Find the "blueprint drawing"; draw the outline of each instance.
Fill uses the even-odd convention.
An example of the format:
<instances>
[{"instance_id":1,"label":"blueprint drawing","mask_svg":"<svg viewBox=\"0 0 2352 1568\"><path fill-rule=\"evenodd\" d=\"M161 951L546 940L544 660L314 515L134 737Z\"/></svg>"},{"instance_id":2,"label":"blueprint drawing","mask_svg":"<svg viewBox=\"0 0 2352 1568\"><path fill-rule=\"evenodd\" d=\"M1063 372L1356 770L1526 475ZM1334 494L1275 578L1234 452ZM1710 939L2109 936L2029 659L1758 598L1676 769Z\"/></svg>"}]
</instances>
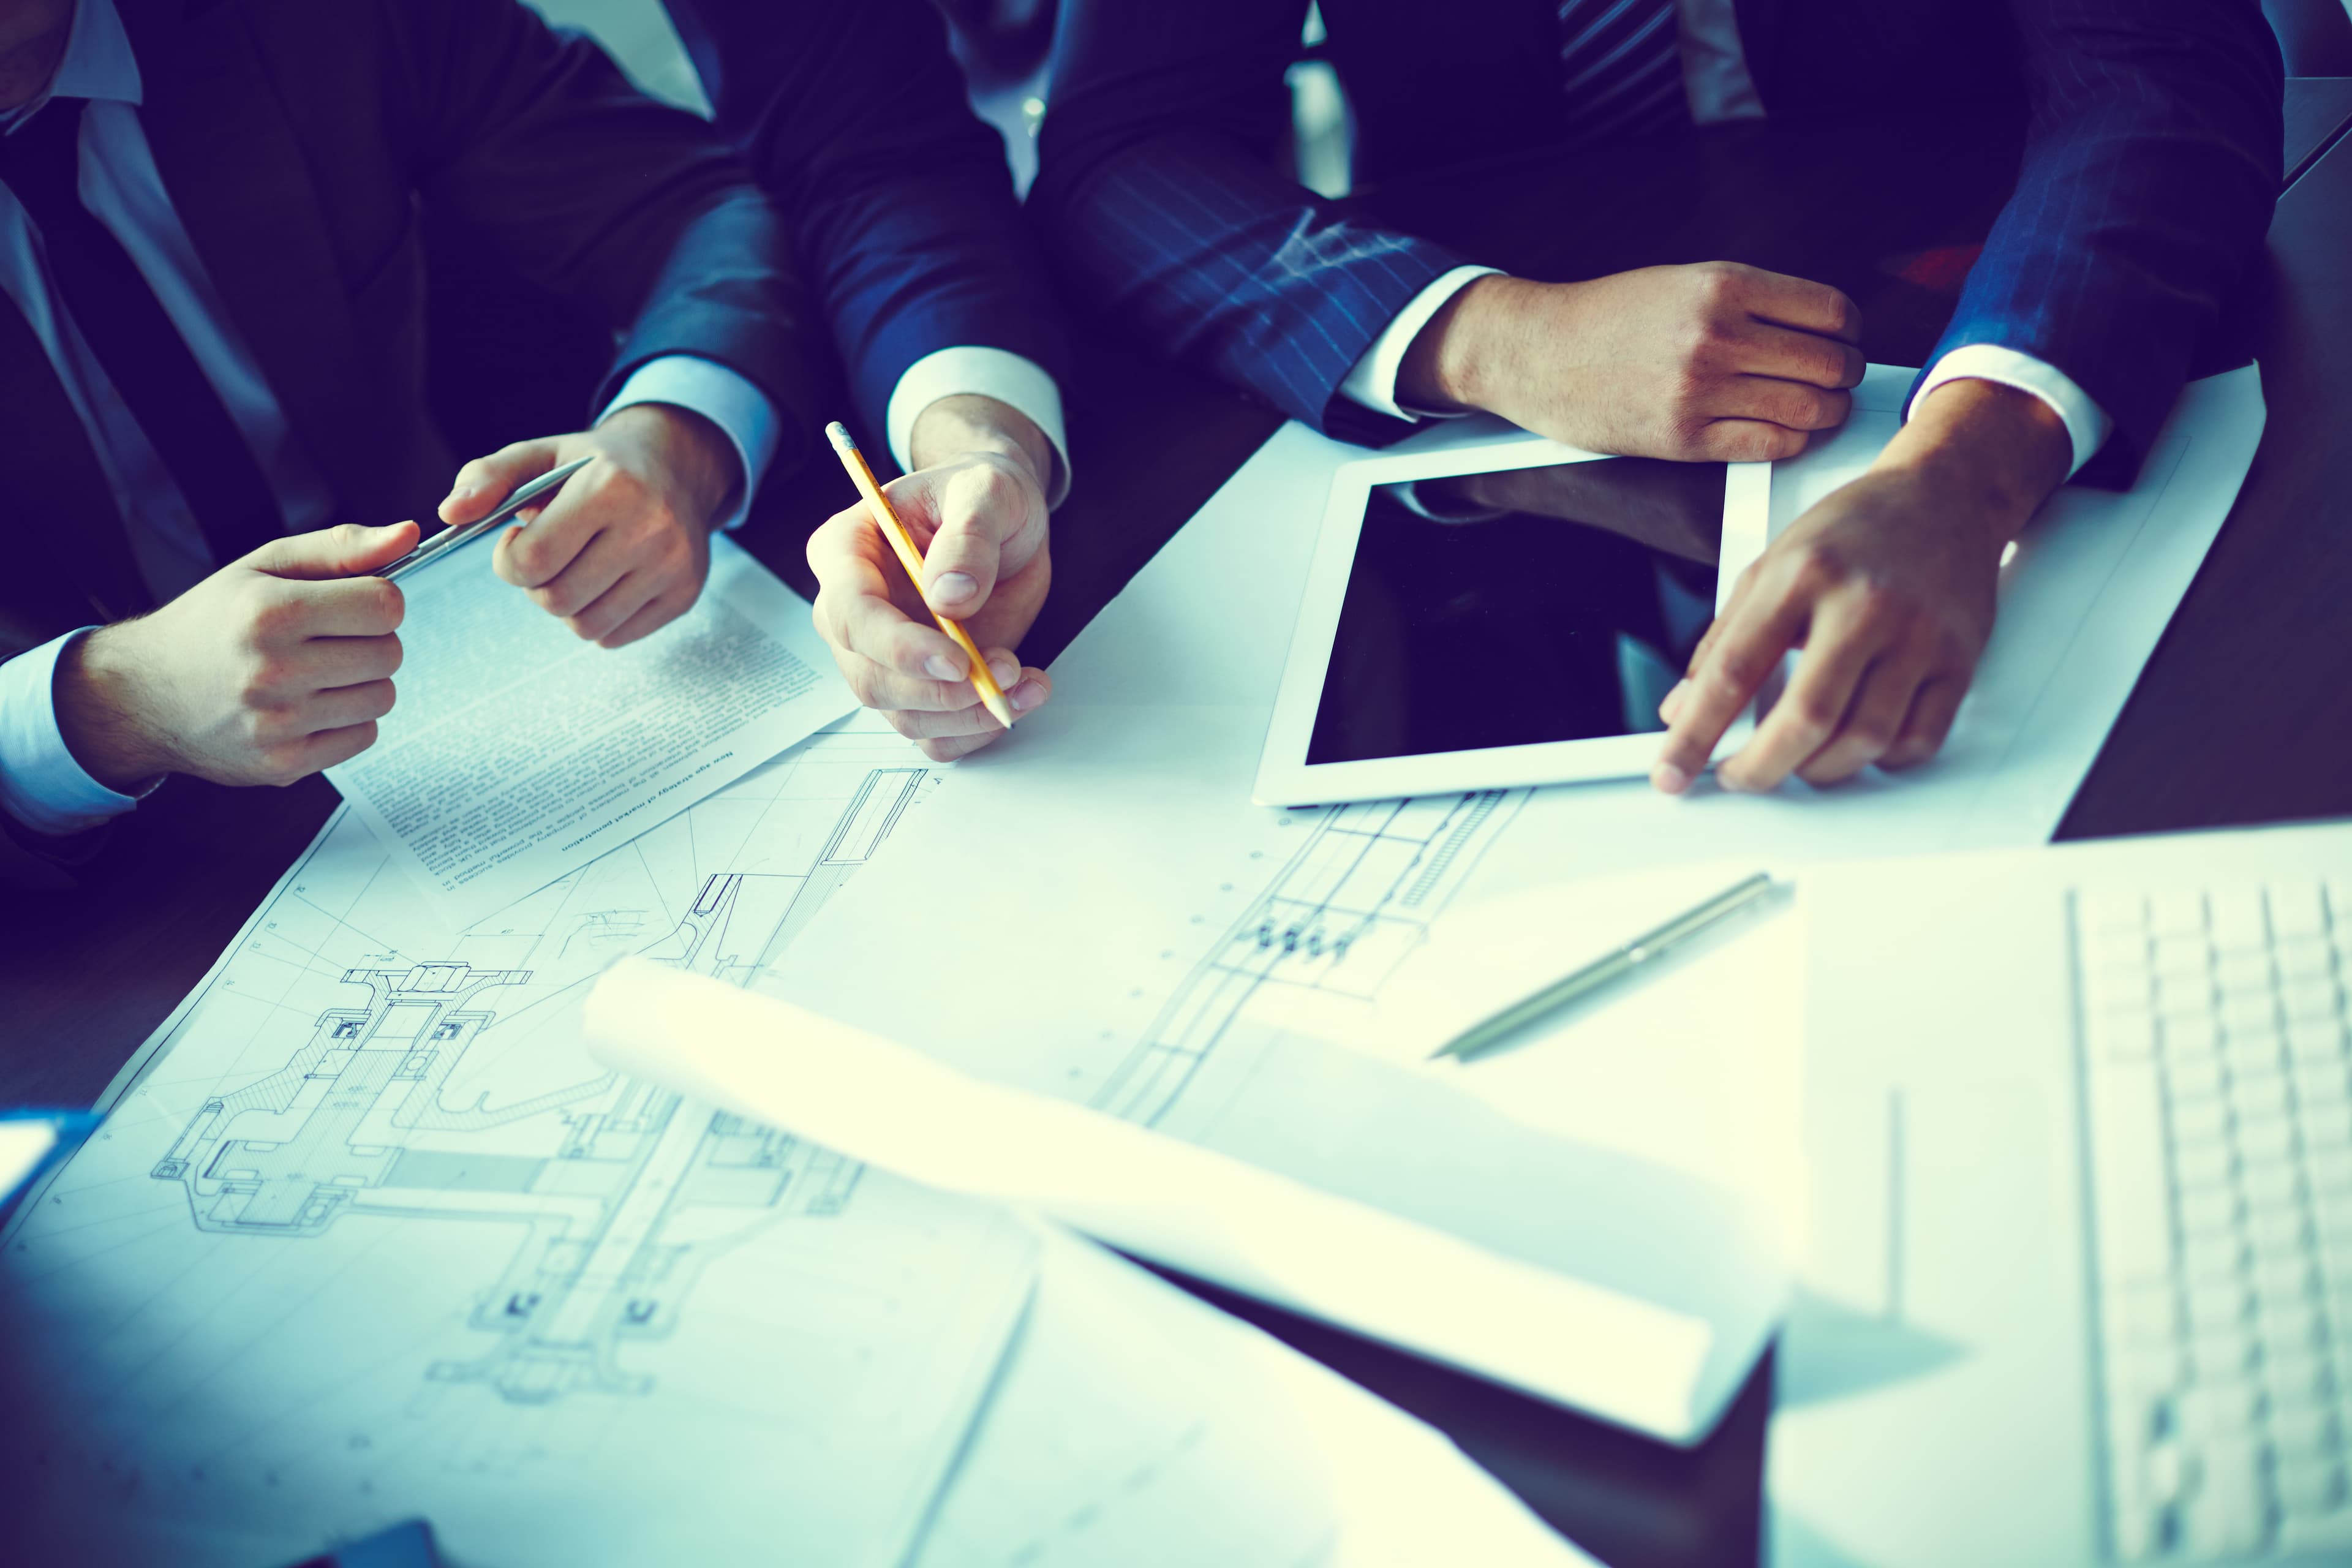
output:
<instances>
[{"instance_id":1,"label":"blueprint drawing","mask_svg":"<svg viewBox=\"0 0 2352 1568\"><path fill-rule=\"evenodd\" d=\"M26 1540L74 1545L78 1561L270 1563L424 1511L460 1561L578 1563L760 1551L767 1560L828 1564L900 1562L950 1466L1033 1287L1034 1238L991 1209L921 1191L803 1142L598 1068L578 1046L579 1001L609 961L631 953L741 985L761 972L938 781L898 737L853 720L483 923L448 931L353 814L341 812L142 1057L99 1137L21 1211L0 1252L0 1321L8 1344L44 1347L5 1363L12 1419L0 1455Z\"/></svg>"}]
</instances>

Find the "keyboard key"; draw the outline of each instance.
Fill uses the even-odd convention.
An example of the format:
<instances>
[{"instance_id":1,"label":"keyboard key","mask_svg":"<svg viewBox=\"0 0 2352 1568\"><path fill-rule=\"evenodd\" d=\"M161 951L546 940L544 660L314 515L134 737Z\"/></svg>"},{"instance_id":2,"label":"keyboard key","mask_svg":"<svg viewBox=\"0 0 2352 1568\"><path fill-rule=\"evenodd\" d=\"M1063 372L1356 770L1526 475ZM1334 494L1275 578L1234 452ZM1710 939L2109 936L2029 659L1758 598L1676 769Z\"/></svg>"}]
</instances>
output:
<instances>
[{"instance_id":1,"label":"keyboard key","mask_svg":"<svg viewBox=\"0 0 2352 1568\"><path fill-rule=\"evenodd\" d=\"M2225 1327L2196 1329L2189 1342L2189 1356L2196 1376L2201 1380L2233 1381L2247 1377L2258 1356L2258 1342L2246 1326L2242 1324Z\"/></svg>"},{"instance_id":2,"label":"keyboard key","mask_svg":"<svg viewBox=\"0 0 2352 1568\"><path fill-rule=\"evenodd\" d=\"M2333 1016L2315 1020L2291 1016L2286 1031L2286 1046L2289 1056L2298 1064L2341 1064L2345 1055L2346 1036L2341 1023Z\"/></svg>"},{"instance_id":3,"label":"keyboard key","mask_svg":"<svg viewBox=\"0 0 2352 1568\"><path fill-rule=\"evenodd\" d=\"M2159 1020L2158 1026L2162 1049L2168 1060L2200 1055L2210 1055L2218 1051L2221 1045L2220 1030L2210 1015L2201 1012L2192 1016L2166 1017Z\"/></svg>"},{"instance_id":4,"label":"keyboard key","mask_svg":"<svg viewBox=\"0 0 2352 1568\"><path fill-rule=\"evenodd\" d=\"M2252 1266L2254 1255L2245 1237L2233 1226L2200 1230L2184 1230L2181 1237L2182 1258L2181 1279L2192 1284L2240 1280Z\"/></svg>"},{"instance_id":5,"label":"keyboard key","mask_svg":"<svg viewBox=\"0 0 2352 1568\"><path fill-rule=\"evenodd\" d=\"M2163 1018L2204 1019L2211 1017L2217 1001L2210 976L2201 965L2194 968L2159 972L2153 1000L2155 1011Z\"/></svg>"},{"instance_id":6,"label":"keyboard key","mask_svg":"<svg viewBox=\"0 0 2352 1568\"><path fill-rule=\"evenodd\" d=\"M2157 938L2192 937L2202 940L2205 929L2204 898L2200 890L2172 890L2149 894L2147 899L2147 927Z\"/></svg>"},{"instance_id":7,"label":"keyboard key","mask_svg":"<svg viewBox=\"0 0 2352 1568\"><path fill-rule=\"evenodd\" d=\"M2273 1449L2282 1460L2308 1462L2332 1459L2342 1455L2342 1443L2333 1409L2307 1407L2273 1411L2266 1426Z\"/></svg>"},{"instance_id":8,"label":"keyboard key","mask_svg":"<svg viewBox=\"0 0 2352 1568\"><path fill-rule=\"evenodd\" d=\"M2186 1293L2187 1319L2193 1331L2200 1332L2227 1329L2244 1324L2252 1318L2253 1297L2242 1280L2234 1280L2201 1282L2191 1285Z\"/></svg>"},{"instance_id":9,"label":"keyboard key","mask_svg":"<svg viewBox=\"0 0 2352 1568\"><path fill-rule=\"evenodd\" d=\"M2270 996L2273 987L2273 972L2271 959L2266 950L2219 953L2214 959L2212 970L2215 982L2225 996L2242 995Z\"/></svg>"},{"instance_id":10,"label":"keyboard key","mask_svg":"<svg viewBox=\"0 0 2352 1568\"><path fill-rule=\"evenodd\" d=\"M2235 1240L2243 1211L2233 1187L2216 1187L2184 1191L2179 1194L2177 1205L2183 1235L2189 1237L2225 1237Z\"/></svg>"},{"instance_id":11,"label":"keyboard key","mask_svg":"<svg viewBox=\"0 0 2352 1568\"><path fill-rule=\"evenodd\" d=\"M2169 1129L2172 1140L2178 1144L2222 1142L2230 1135L2231 1121L2227 1109L2219 1101L2188 1101L2176 1104L2170 1108ZM2095 1191L2103 1193L2109 1189L2095 1186Z\"/></svg>"},{"instance_id":12,"label":"keyboard key","mask_svg":"<svg viewBox=\"0 0 2352 1568\"><path fill-rule=\"evenodd\" d=\"M2176 1188L2186 1191L2204 1190L2228 1185L2233 1178L2238 1163L2237 1156L2227 1143L2193 1144L2173 1151L2172 1171ZM2352 1151L2347 1151L2347 1163L2352 1163Z\"/></svg>"},{"instance_id":13,"label":"keyboard key","mask_svg":"<svg viewBox=\"0 0 2352 1568\"><path fill-rule=\"evenodd\" d=\"M2162 1138L2163 1118L2157 1072L2153 1067L2115 1064L2091 1079L2092 1149L2095 1190L2119 1197L2102 1205L2095 1221L2102 1280L2122 1283L2161 1281L2169 1276L2173 1263L2171 1237L2165 1206L2158 1198L2168 1187Z\"/></svg>"},{"instance_id":14,"label":"keyboard key","mask_svg":"<svg viewBox=\"0 0 2352 1568\"><path fill-rule=\"evenodd\" d=\"M2327 981L2336 974L2337 967L2336 948L2316 939L2289 938L2280 942L2273 950L2273 962L2284 984L2290 985Z\"/></svg>"},{"instance_id":15,"label":"keyboard key","mask_svg":"<svg viewBox=\"0 0 2352 1568\"><path fill-rule=\"evenodd\" d=\"M2327 1353L2315 1350L2282 1352L2265 1357L2262 1373L2273 1410L2311 1407L2335 1408L2340 1394Z\"/></svg>"},{"instance_id":16,"label":"keyboard key","mask_svg":"<svg viewBox=\"0 0 2352 1568\"><path fill-rule=\"evenodd\" d=\"M2324 937L2326 930L2326 918L2319 885L2311 882L2287 881L2272 885L2263 890L2269 923L2275 942L2284 942L2294 939Z\"/></svg>"},{"instance_id":17,"label":"keyboard key","mask_svg":"<svg viewBox=\"0 0 2352 1568\"><path fill-rule=\"evenodd\" d=\"M2103 1303L2103 1318L2111 1344L2128 1349L2168 1347L2177 1342L2184 1329L2178 1297L2168 1284L2154 1287L2124 1287L2108 1292Z\"/></svg>"},{"instance_id":18,"label":"keyboard key","mask_svg":"<svg viewBox=\"0 0 2352 1568\"><path fill-rule=\"evenodd\" d=\"M2283 1210L2300 1204L2303 1184L2296 1163L2288 1159L2257 1157L2251 1140L2241 1139L2241 1149L2246 1151L2246 1161L2240 1173L2240 1191L2250 1211L2256 1214ZM2291 1131L2286 1131L2267 1146L2291 1154L2294 1146Z\"/></svg>"},{"instance_id":19,"label":"keyboard key","mask_svg":"<svg viewBox=\"0 0 2352 1568\"><path fill-rule=\"evenodd\" d=\"M2246 1233L2257 1254L2281 1255L2303 1251L2310 1246L2310 1236L2301 1206L2250 1210L2245 1220Z\"/></svg>"},{"instance_id":20,"label":"keyboard key","mask_svg":"<svg viewBox=\"0 0 2352 1568\"><path fill-rule=\"evenodd\" d=\"M2284 1118L2267 1117L2243 1123L2237 1129L2234 1142L2239 1173L2248 1174L2257 1168L2267 1170L2291 1169L2300 1162L2300 1143L2294 1123Z\"/></svg>"},{"instance_id":21,"label":"keyboard key","mask_svg":"<svg viewBox=\"0 0 2352 1568\"><path fill-rule=\"evenodd\" d=\"M2265 1399L2258 1386L2243 1383L2193 1386L2172 1402L2178 1428L2191 1447L2201 1449L2216 1440L2247 1433L2263 1421L2266 1409Z\"/></svg>"},{"instance_id":22,"label":"keyboard key","mask_svg":"<svg viewBox=\"0 0 2352 1568\"><path fill-rule=\"evenodd\" d=\"M2247 1554L2263 1548L2274 1530L2258 1447L2252 1441L2214 1444L2199 1454L2200 1484L2183 1509L2184 1536L2190 1550L2211 1555Z\"/></svg>"},{"instance_id":23,"label":"keyboard key","mask_svg":"<svg viewBox=\"0 0 2352 1568\"><path fill-rule=\"evenodd\" d=\"M2285 1120L2293 1110L2292 1092L2284 1074L2274 1071L2242 1077L2232 1073L2229 1091L2230 1107L2242 1123L2252 1120Z\"/></svg>"},{"instance_id":24,"label":"keyboard key","mask_svg":"<svg viewBox=\"0 0 2352 1568\"><path fill-rule=\"evenodd\" d=\"M2291 1519L2323 1515L2342 1509L2347 1500L2346 1469L2340 1461L2331 1458L2281 1459L2274 1468L2274 1479L2282 1509Z\"/></svg>"},{"instance_id":25,"label":"keyboard key","mask_svg":"<svg viewBox=\"0 0 2352 1568\"><path fill-rule=\"evenodd\" d=\"M2265 1311L2286 1306L2319 1302L2322 1295L2322 1280L2315 1262L2309 1257L2298 1254L2282 1258L2260 1257L2254 1268L2254 1280L2257 1296Z\"/></svg>"},{"instance_id":26,"label":"keyboard key","mask_svg":"<svg viewBox=\"0 0 2352 1568\"><path fill-rule=\"evenodd\" d=\"M2220 1058L2210 1056L2193 1056L2185 1058L2168 1057L2164 1069L2164 1083L2168 1097L2175 1101L2185 1100L2214 1100L2222 1097L2225 1086L2225 1073Z\"/></svg>"},{"instance_id":27,"label":"keyboard key","mask_svg":"<svg viewBox=\"0 0 2352 1568\"><path fill-rule=\"evenodd\" d=\"M2214 948L2223 952L2244 951L2261 952L2269 945L2269 931L2260 889L2242 885L2209 889L2206 894L2209 932Z\"/></svg>"},{"instance_id":28,"label":"keyboard key","mask_svg":"<svg viewBox=\"0 0 2352 1568\"><path fill-rule=\"evenodd\" d=\"M2303 1125L2306 1133L2302 1149L2305 1178L2315 1198L2324 1199L2326 1194L2336 1194L2340 1200L2344 1194L2352 1194L2352 1147L2326 1143L2309 1136L2318 1118L2310 1114L2307 1107Z\"/></svg>"},{"instance_id":29,"label":"keyboard key","mask_svg":"<svg viewBox=\"0 0 2352 1568\"><path fill-rule=\"evenodd\" d=\"M2316 1019L2342 1016L2345 1010L2337 976L2315 965L2300 965L2291 973L2283 973L2276 993L2285 1016Z\"/></svg>"}]
</instances>

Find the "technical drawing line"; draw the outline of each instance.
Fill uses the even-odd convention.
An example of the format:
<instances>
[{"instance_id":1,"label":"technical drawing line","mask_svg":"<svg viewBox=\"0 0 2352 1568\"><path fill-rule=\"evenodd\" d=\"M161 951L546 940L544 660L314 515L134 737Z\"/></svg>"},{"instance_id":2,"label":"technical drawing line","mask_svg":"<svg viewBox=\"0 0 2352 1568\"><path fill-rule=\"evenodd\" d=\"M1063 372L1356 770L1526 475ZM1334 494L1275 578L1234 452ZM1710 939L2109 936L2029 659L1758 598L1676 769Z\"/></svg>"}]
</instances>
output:
<instances>
[{"instance_id":1,"label":"technical drawing line","mask_svg":"<svg viewBox=\"0 0 2352 1568\"><path fill-rule=\"evenodd\" d=\"M1285 984L1370 998L1402 962L1531 793L1524 788L1324 807L1304 843L1182 980L1139 1041L1092 1099L1095 1107L1148 1126L1156 1125L1181 1098L1230 1026L1262 985Z\"/></svg>"}]
</instances>

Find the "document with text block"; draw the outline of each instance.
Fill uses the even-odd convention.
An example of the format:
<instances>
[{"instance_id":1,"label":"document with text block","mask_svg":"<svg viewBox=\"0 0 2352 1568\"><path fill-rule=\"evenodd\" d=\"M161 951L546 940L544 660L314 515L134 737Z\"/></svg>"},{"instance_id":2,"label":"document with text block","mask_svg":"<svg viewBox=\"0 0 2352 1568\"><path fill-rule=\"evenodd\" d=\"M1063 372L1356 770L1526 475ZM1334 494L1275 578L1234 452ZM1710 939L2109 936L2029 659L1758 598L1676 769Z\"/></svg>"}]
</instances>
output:
<instances>
[{"instance_id":1,"label":"document with text block","mask_svg":"<svg viewBox=\"0 0 2352 1568\"><path fill-rule=\"evenodd\" d=\"M399 701L374 747L327 775L399 865L457 926L473 924L684 810L851 710L856 702L811 624L807 604L724 535L713 540L709 579L693 609L656 633L615 651L588 643L492 573L490 550L474 545L403 582L407 599Z\"/></svg>"}]
</instances>

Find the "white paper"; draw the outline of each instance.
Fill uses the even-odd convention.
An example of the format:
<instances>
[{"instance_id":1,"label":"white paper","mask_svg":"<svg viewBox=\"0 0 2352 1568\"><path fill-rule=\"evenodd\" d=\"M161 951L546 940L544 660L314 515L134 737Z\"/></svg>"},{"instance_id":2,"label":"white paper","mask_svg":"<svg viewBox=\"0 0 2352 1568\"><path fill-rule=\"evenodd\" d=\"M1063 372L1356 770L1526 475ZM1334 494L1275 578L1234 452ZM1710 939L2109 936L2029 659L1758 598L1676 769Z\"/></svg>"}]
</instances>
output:
<instances>
[{"instance_id":1,"label":"white paper","mask_svg":"<svg viewBox=\"0 0 2352 1568\"><path fill-rule=\"evenodd\" d=\"M352 813L340 812L146 1051L97 1135L17 1211L0 1260L0 1468L39 1483L13 1489L10 1542L40 1562L257 1565L287 1562L422 1513L456 1562L562 1565L749 1562L888 1567L907 1553L991 1384L1034 1283L1034 1237L999 1210L938 1194L603 1069L581 1049L578 1015L589 981L618 953L737 984L789 940L919 799L935 776L908 743L870 722L819 738L603 859L467 931L445 927Z\"/></svg>"},{"instance_id":2,"label":"white paper","mask_svg":"<svg viewBox=\"0 0 2352 1568\"><path fill-rule=\"evenodd\" d=\"M914 1568L1072 1568L1076 1564L1141 1568L1424 1565L1439 1568L1591 1563L1441 1435L1264 1333L1056 1227L1045 1227L1038 1289L971 1445L914 1561Z\"/></svg>"},{"instance_id":3,"label":"white paper","mask_svg":"<svg viewBox=\"0 0 2352 1568\"><path fill-rule=\"evenodd\" d=\"M1065 1100L978 1082L912 1050L783 1003L641 963L623 963L600 980L586 1014L591 1049L605 1063L920 1181L1048 1214L1106 1241L1318 1317L1338 1318L1471 1370L1513 1378L1644 1430L1686 1428L1698 1385L1717 1350L1708 1322L1474 1246L1448 1234ZM1623 1174L1595 1160L1580 1173L1599 1178Z\"/></svg>"},{"instance_id":4,"label":"white paper","mask_svg":"<svg viewBox=\"0 0 2352 1568\"><path fill-rule=\"evenodd\" d=\"M1626 891L1578 884L1680 867L1801 868L1806 862L1870 854L2047 840L2227 512L2263 424L2258 378L2248 369L2191 385L2131 493L2068 489L2052 503L2005 574L2001 618L1946 754L1925 769L1828 790L1664 797L1641 782L1465 794L1410 804L1281 812L1251 806L1247 795L1331 468L1354 451L1288 426L1247 464L1056 664L1057 699L1007 744L971 759L931 810L759 988L928 1052L973 1077L1096 1105L1265 1168L1715 1323L1723 1346L1759 1344L1769 1258L1788 1233L1798 1008L1785 921L1764 922L1685 973L1635 990L1577 1023L1574 1049L1542 1046L1457 1069L1407 1066L1381 1043L1387 994L1452 913L1521 898L1627 905L1626 937L1640 930ZM1890 432L1901 373L1878 368L1865 383L1850 431L1774 474L1778 506L1849 478ZM996 941L926 944L919 986L894 983L888 959L933 900L940 867L975 895ZM1717 1210L1626 1160L1613 1182L1576 1167L1608 1153L1664 1162L1728 1194Z\"/></svg>"},{"instance_id":5,"label":"white paper","mask_svg":"<svg viewBox=\"0 0 2352 1568\"><path fill-rule=\"evenodd\" d=\"M855 705L802 600L723 534L713 538L709 577L694 608L658 632L616 651L596 648L494 575L489 549L474 545L407 576L399 701L373 748L327 775L451 925L471 924L627 842L845 714Z\"/></svg>"}]
</instances>

